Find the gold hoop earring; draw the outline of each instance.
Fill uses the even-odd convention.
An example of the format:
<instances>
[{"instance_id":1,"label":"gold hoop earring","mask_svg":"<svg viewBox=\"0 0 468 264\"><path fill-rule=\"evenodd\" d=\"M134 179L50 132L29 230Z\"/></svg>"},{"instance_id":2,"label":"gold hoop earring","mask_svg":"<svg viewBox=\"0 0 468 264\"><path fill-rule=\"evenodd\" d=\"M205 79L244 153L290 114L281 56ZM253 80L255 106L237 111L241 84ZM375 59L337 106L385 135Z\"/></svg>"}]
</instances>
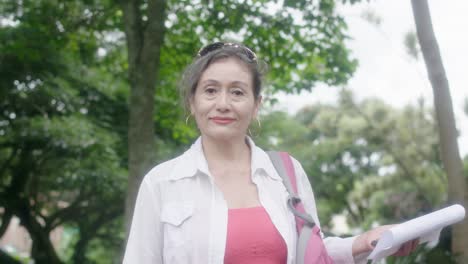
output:
<instances>
[{"instance_id":1,"label":"gold hoop earring","mask_svg":"<svg viewBox=\"0 0 468 264\"><path fill-rule=\"evenodd\" d=\"M258 127L261 128L261 124L259 118L258 117L256 118L258 123Z\"/></svg>"},{"instance_id":2,"label":"gold hoop earring","mask_svg":"<svg viewBox=\"0 0 468 264\"><path fill-rule=\"evenodd\" d=\"M185 121L185 122L188 127L188 122L191 116L192 115L188 115Z\"/></svg>"}]
</instances>

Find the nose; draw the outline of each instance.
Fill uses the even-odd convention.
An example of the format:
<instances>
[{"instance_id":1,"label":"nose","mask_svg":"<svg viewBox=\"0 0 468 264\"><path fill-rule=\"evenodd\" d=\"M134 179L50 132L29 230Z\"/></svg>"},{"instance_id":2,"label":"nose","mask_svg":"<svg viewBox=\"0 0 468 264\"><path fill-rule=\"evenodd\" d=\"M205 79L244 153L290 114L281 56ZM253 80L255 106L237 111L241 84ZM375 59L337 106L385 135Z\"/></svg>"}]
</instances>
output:
<instances>
[{"instance_id":1,"label":"nose","mask_svg":"<svg viewBox=\"0 0 468 264\"><path fill-rule=\"evenodd\" d=\"M216 109L219 111L224 111L222 112L229 110L230 104L230 98L228 92L224 91L220 93L219 92L216 103Z\"/></svg>"}]
</instances>

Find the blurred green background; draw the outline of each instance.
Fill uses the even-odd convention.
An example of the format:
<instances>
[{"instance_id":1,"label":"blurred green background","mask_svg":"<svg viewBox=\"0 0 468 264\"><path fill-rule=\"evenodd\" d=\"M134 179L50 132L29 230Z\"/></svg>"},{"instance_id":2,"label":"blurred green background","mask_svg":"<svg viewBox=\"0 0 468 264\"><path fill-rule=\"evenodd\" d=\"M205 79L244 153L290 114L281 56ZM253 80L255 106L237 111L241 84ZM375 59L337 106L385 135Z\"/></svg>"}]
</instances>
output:
<instances>
[{"instance_id":1,"label":"blurred green background","mask_svg":"<svg viewBox=\"0 0 468 264\"><path fill-rule=\"evenodd\" d=\"M322 227L326 233L346 236L357 234L376 225L401 222L435 210L454 202L465 204L467 197L468 155L459 156L455 123L445 123L444 111L453 117L452 103L435 92L434 99L446 108L435 107L433 102L423 98L398 108L379 98L357 99L352 88L346 86L360 65L346 41L350 39L345 14L339 13L339 7L371 4L355 0L281 1L203 0L197 1L115 0L0 0L0 263L77 263L119 263L138 185L145 172L154 165L178 155L198 136L195 123L185 124L186 114L180 104L178 87L183 69L194 57L201 46L217 40L233 40L245 43L268 65L260 127L253 123L251 130L256 144L266 149L286 150L299 160L308 174L316 195ZM387 263L457 263L467 259L463 234L468 237L467 224L465 220L453 233L451 228L443 231L439 245L433 249L421 248L412 256L387 259ZM336 94L336 102L312 102L291 113L277 108L285 94L306 94L312 98L316 86L325 86ZM416 30L403 37L409 57L424 62ZM367 10L358 18L376 27L380 24L378 11ZM434 91L448 89L448 85L435 86ZM468 117L468 102L463 110ZM431 62L425 61L430 73Z\"/></svg>"}]
</instances>

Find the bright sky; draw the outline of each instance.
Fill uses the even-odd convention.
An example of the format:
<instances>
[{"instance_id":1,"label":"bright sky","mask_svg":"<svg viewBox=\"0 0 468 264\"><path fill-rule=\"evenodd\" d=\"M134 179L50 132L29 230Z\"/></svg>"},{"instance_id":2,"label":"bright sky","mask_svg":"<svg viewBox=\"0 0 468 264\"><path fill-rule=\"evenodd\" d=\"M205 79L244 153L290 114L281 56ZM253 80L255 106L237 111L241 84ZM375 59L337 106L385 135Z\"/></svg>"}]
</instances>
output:
<instances>
[{"instance_id":1,"label":"bright sky","mask_svg":"<svg viewBox=\"0 0 468 264\"><path fill-rule=\"evenodd\" d=\"M404 44L404 35L409 31L415 31L415 27L412 12L410 0L374 0L369 3L365 1L358 5L340 7L340 13L344 15L349 27L349 33L352 39L347 46L352 50L353 57L359 60L359 67L347 86L354 92L356 97L360 99L372 96L382 98L388 103L396 107L400 107L409 104L415 105L419 97L427 98L427 102L433 105L432 92L422 57L417 62L407 54ZM459 139L459 146L462 157L468 154L468 117L463 113L464 101L468 96L468 52L468 34L464 33L468 27L468 20L465 16L468 12L468 1L464 0L433 0L429 2L433 25L449 82L457 126L462 135ZM338 88L321 86L314 89L312 93L303 93L299 95L280 95L279 100L279 107L293 114L303 106L316 102L336 102ZM370 11L380 17L382 23L377 26L366 21L360 16L366 11Z\"/></svg>"}]
</instances>

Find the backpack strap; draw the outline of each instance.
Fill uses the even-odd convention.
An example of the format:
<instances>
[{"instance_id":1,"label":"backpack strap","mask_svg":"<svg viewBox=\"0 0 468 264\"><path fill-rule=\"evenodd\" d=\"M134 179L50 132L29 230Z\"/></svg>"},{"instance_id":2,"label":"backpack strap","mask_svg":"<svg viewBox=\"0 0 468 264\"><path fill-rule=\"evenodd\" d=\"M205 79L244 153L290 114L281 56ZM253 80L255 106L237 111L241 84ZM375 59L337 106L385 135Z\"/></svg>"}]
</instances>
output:
<instances>
[{"instance_id":1,"label":"backpack strap","mask_svg":"<svg viewBox=\"0 0 468 264\"><path fill-rule=\"evenodd\" d=\"M303 225L305 224L311 227L315 226L315 222L311 216L306 213L303 205L298 195L296 176L293 164L290 155L286 152L269 151L268 154L277 172L282 179L283 183L287 190L289 194L288 201L288 206L296 218L296 228L298 232L302 229Z\"/></svg>"},{"instance_id":2,"label":"backpack strap","mask_svg":"<svg viewBox=\"0 0 468 264\"><path fill-rule=\"evenodd\" d=\"M292 160L288 153L284 152L274 152L267 152L273 164L281 178L289 194L287 205L295 216L296 227L298 235L296 254L296 259L295 263L300 264L308 264L312 263L319 264L333 264L334 261L328 254L322 239L320 230L310 215L306 213L300 198L298 196L296 176Z\"/></svg>"}]
</instances>

